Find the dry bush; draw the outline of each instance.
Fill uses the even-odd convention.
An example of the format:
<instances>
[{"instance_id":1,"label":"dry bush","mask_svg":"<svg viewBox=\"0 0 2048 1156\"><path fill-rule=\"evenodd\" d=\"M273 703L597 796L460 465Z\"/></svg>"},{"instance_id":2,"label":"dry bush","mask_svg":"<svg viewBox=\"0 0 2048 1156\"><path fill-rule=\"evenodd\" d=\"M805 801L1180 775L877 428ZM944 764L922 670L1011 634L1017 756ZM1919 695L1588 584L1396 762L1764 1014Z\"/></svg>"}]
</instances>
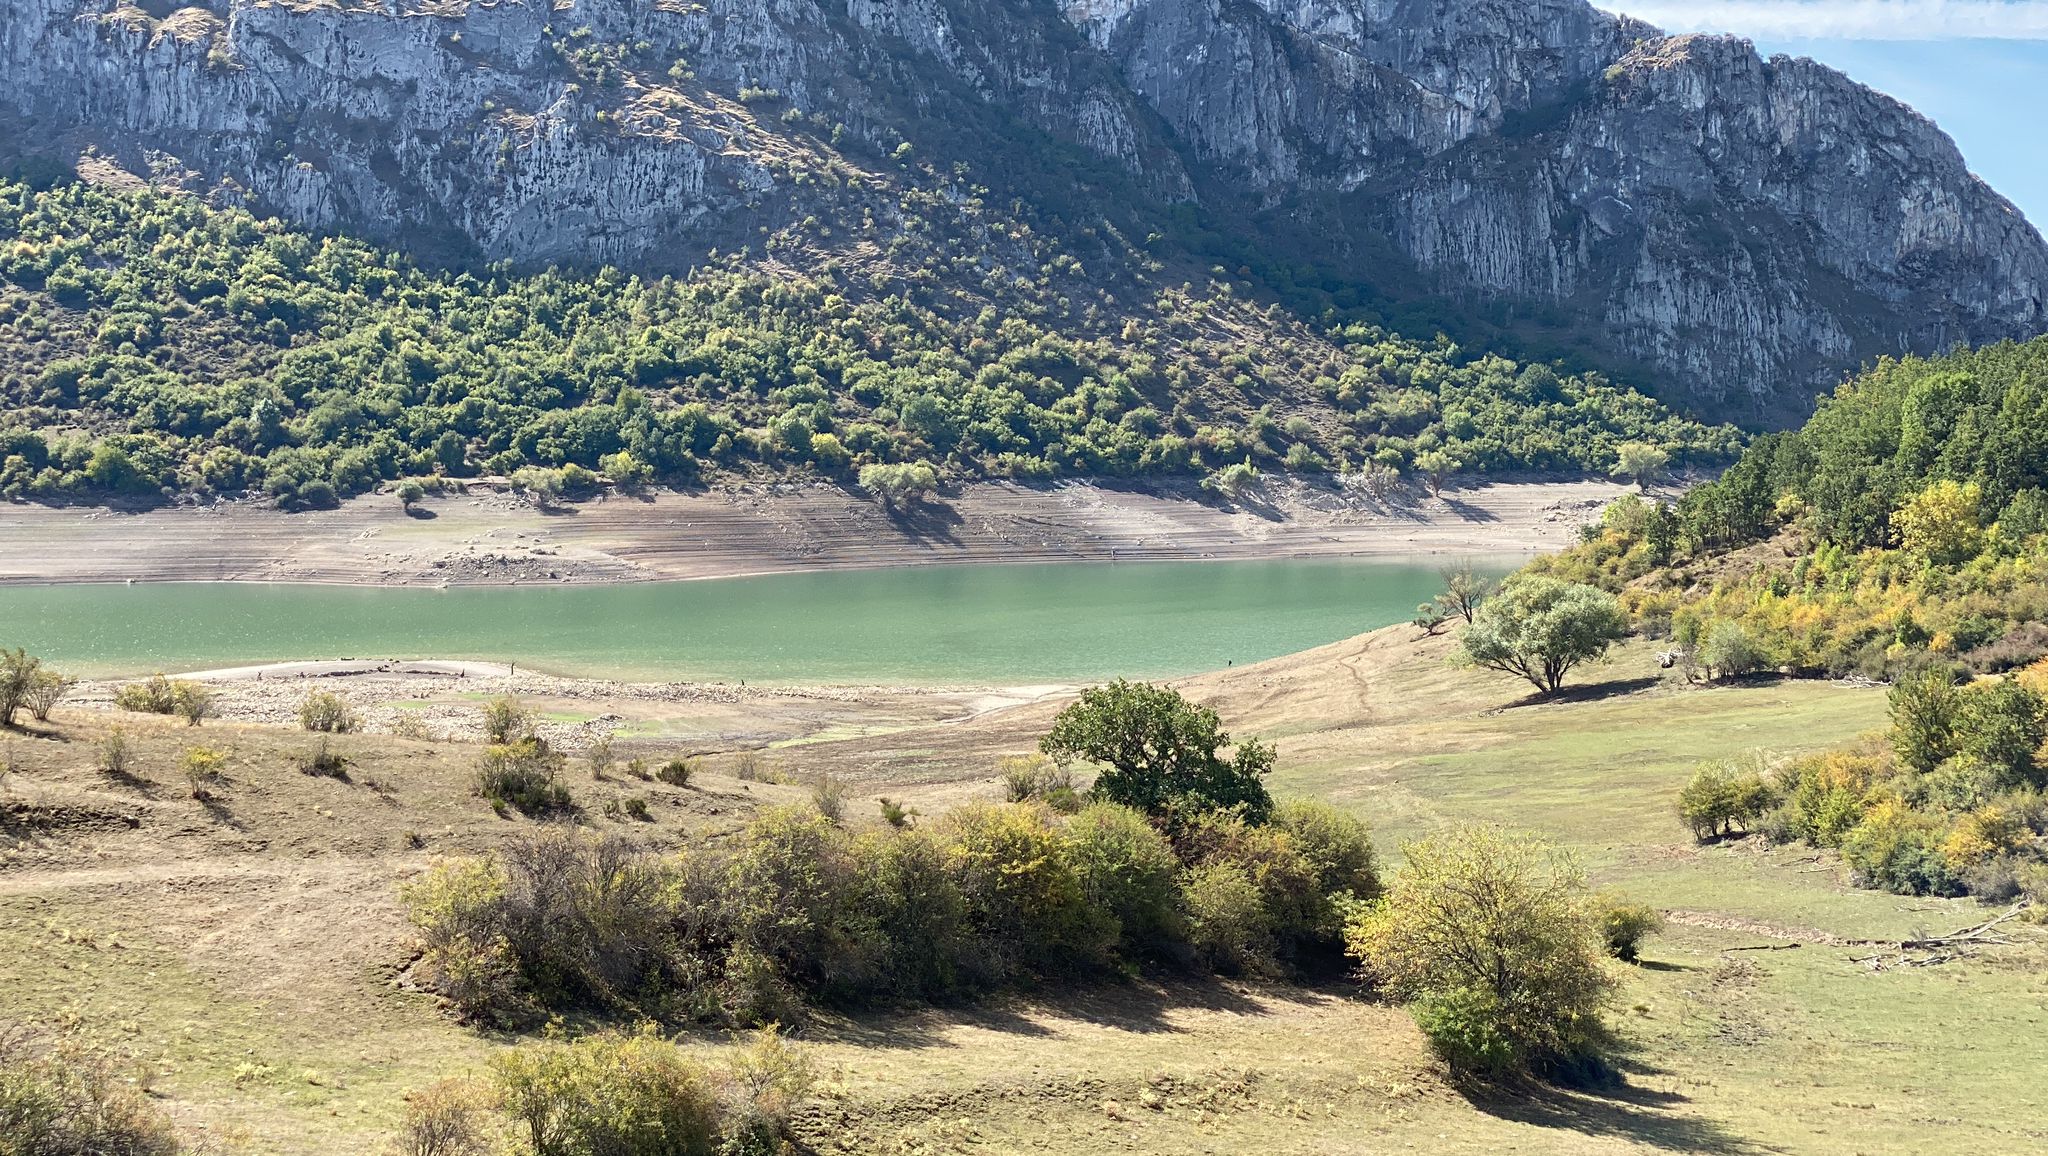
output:
<instances>
[{"instance_id":1,"label":"dry bush","mask_svg":"<svg viewBox=\"0 0 2048 1156\"><path fill-rule=\"evenodd\" d=\"M360 725L357 717L341 697L331 692L317 691L308 694L298 710L301 727L308 731L335 734L351 733Z\"/></svg>"},{"instance_id":2,"label":"dry bush","mask_svg":"<svg viewBox=\"0 0 2048 1156\"><path fill-rule=\"evenodd\" d=\"M399 1156L490 1156L494 1134L499 1131L493 1113L497 1101L493 1089L472 1079L446 1079L408 1095L405 1115L397 1145Z\"/></svg>"},{"instance_id":3,"label":"dry bush","mask_svg":"<svg viewBox=\"0 0 2048 1156\"><path fill-rule=\"evenodd\" d=\"M501 810L510 807L530 817L570 810L574 806L569 791L558 780L564 761L563 756L550 748L544 740L529 736L516 743L495 745L488 748L480 763L475 782L475 792Z\"/></svg>"},{"instance_id":4,"label":"dry bush","mask_svg":"<svg viewBox=\"0 0 2048 1156\"><path fill-rule=\"evenodd\" d=\"M48 1042L24 1027L0 1023L0 1152L8 1156L178 1156L184 1149L171 1125L112 1058L71 1041Z\"/></svg>"}]
</instances>

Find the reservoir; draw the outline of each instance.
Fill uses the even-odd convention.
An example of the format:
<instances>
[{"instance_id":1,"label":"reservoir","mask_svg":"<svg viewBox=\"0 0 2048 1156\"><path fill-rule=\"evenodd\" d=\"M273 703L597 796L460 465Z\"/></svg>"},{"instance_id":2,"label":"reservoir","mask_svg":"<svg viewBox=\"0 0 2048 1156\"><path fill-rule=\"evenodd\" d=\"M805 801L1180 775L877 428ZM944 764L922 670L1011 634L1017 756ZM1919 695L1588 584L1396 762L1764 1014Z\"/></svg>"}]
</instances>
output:
<instances>
[{"instance_id":1,"label":"reservoir","mask_svg":"<svg viewBox=\"0 0 2048 1156\"><path fill-rule=\"evenodd\" d=\"M636 680L691 680L804 684L1010 685L1176 676L1279 656L1406 620L1442 587L1442 571L1456 560L1320 560L947 566L813 572L687 582L427 588L238 583L90 584L0 587L0 647L23 647L66 674L100 676L189 671L271 661L344 658L453 658L508 662L551 673ZM1501 575L1520 560L1495 557L1476 569Z\"/></svg>"}]
</instances>

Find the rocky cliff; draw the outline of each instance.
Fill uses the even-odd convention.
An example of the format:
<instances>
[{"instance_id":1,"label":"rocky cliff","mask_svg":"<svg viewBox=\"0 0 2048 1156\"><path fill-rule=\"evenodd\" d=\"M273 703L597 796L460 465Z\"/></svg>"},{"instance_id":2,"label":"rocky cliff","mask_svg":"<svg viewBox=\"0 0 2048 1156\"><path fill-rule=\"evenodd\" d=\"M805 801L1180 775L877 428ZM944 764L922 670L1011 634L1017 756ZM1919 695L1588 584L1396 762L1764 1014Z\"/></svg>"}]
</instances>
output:
<instances>
[{"instance_id":1,"label":"rocky cliff","mask_svg":"<svg viewBox=\"0 0 2048 1156\"><path fill-rule=\"evenodd\" d=\"M1478 312L1537 317L1600 360L1731 416L1795 413L1814 389L1871 355L2031 334L2048 328L2048 247L2013 207L1972 176L1950 141L1920 115L1807 60L1761 59L1739 39L1672 36L1571 0L345 0L9 0L0 17L6 152L47 153L248 200L317 228L346 228L416 249L534 262L568 260L667 270L823 213L891 214L920 174L963 167L1002 196L1107 214L1136 230L1193 202L1254 245L1309 247L1325 286L1352 281L1446 296ZM1073 200L1073 172L1109 207Z\"/></svg>"}]
</instances>

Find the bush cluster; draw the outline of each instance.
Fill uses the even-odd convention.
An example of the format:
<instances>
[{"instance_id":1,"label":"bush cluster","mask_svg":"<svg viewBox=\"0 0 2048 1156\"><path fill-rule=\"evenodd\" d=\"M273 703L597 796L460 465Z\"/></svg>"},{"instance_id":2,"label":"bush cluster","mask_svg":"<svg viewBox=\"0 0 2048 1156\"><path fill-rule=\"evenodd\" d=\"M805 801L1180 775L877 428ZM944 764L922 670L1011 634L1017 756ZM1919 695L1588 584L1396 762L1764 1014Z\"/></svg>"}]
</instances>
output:
<instances>
[{"instance_id":1,"label":"bush cluster","mask_svg":"<svg viewBox=\"0 0 2048 1156\"><path fill-rule=\"evenodd\" d=\"M1680 812L1702 841L1741 828L1840 851L1856 884L1903 894L1957 895L1971 893L1992 899L2009 898L2047 862L2037 837L2048 833L2048 773L2036 756L2048 732L2048 702L2037 688L2043 677L2033 672L1957 685L1951 671L1931 670L1896 683L1891 692L1891 727L1883 744L1825 752L1764 770L1754 759L1742 767L1704 766L1680 793Z\"/></svg>"},{"instance_id":2,"label":"bush cluster","mask_svg":"<svg viewBox=\"0 0 2048 1156\"><path fill-rule=\"evenodd\" d=\"M185 1151L170 1123L112 1058L66 1040L49 1041L23 1027L0 1022L0 1155L15 1156L174 1156Z\"/></svg>"},{"instance_id":3,"label":"bush cluster","mask_svg":"<svg viewBox=\"0 0 2048 1156\"><path fill-rule=\"evenodd\" d=\"M137 712L179 716L189 725L196 726L214 713L215 700L212 692L200 684L187 680L171 680L159 673L143 682L123 685L117 689L114 701L118 708Z\"/></svg>"},{"instance_id":4,"label":"bush cluster","mask_svg":"<svg viewBox=\"0 0 2048 1156\"><path fill-rule=\"evenodd\" d=\"M406 889L406 903L425 946L425 965L439 989L479 1021L529 1022L548 1009L589 1007L668 1021L787 1022L807 1004L938 999L1040 978L1099 975L1142 964L1270 970L1338 949L1343 903L1377 893L1376 867L1364 825L1319 803L1289 803L1257 827L1234 815L1213 815L1173 839L1134 809L1098 801L1065 818L1036 803L965 806L930 824L847 832L810 807L772 808L735 841L673 857L637 850L620 840L546 830L483 858L448 862ZM1228 878L1242 895L1226 913L1213 902L1216 880Z\"/></svg>"},{"instance_id":5,"label":"bush cluster","mask_svg":"<svg viewBox=\"0 0 2048 1156\"><path fill-rule=\"evenodd\" d=\"M816 1077L808 1055L786 1043L775 1029L763 1029L716 1068L692 1057L648 1025L635 1032L601 1031L573 1039L551 1037L495 1054L484 1079L447 1079L410 1094L398 1143L402 1156L481 1156L510 1150L537 1156L780 1156L788 1151L791 1113L808 1095Z\"/></svg>"}]
</instances>

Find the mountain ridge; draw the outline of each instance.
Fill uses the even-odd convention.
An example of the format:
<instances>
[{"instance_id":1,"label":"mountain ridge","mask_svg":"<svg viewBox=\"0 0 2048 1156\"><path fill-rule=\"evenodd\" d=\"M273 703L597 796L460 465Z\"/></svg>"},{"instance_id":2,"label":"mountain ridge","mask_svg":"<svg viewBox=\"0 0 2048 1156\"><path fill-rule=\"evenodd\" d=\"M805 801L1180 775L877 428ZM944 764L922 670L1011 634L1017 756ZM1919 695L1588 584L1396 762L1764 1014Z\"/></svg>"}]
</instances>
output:
<instances>
[{"instance_id":1,"label":"mountain ridge","mask_svg":"<svg viewBox=\"0 0 2048 1156\"><path fill-rule=\"evenodd\" d=\"M989 0L713 0L365 4L211 0L207 8L94 0L23 0L0 19L10 153L95 151L134 174L250 203L313 229L348 229L404 248L534 264L563 261L669 273L812 220L829 233L863 213L899 230L903 193L962 173L1078 240L1082 211L1150 236L1189 207L1219 222L1229 243L1304 269L1309 305L1359 299L1386 318L1420 297L1650 385L1677 404L1754 423L1789 420L1842 373L1873 357L2030 335L2048 327L2048 247L2015 208L1969 173L1954 145L1923 117L1810 61L1758 57L1744 40L1673 36L1575 0L1074 0L1060 5ZM1082 251L1091 277L1114 277L1144 256ZM850 251L847 241L812 230L812 260ZM1272 275L1246 267L1250 291L1285 294Z\"/></svg>"}]
</instances>

